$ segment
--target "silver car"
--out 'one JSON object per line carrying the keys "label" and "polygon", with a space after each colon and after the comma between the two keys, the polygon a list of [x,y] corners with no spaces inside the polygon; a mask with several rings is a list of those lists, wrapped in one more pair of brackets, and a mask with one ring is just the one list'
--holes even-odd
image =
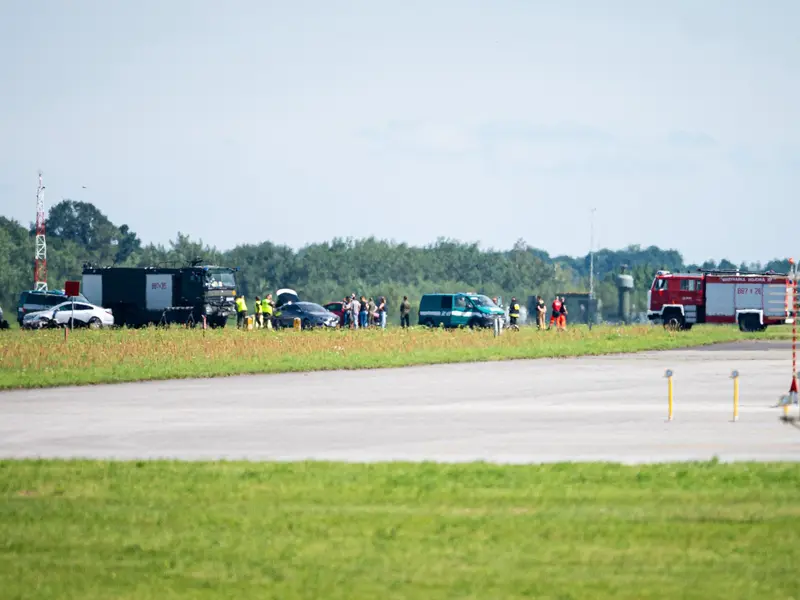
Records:
{"label": "silver car", "polygon": [[74,319],[73,326],[96,328],[114,326],[114,321],[112,310],[82,302],[64,302],[49,309],[26,314],[21,325],[25,328],[37,329],[45,327],[60,327],[69,326],[70,320]]}

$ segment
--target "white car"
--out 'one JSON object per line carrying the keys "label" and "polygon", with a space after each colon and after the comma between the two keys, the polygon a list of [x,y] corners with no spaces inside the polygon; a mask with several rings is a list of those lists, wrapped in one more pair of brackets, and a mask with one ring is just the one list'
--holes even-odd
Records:
{"label": "white car", "polygon": [[9,324],[8,323],[3,317],[3,311],[1,306],[0,308],[0,330],[9,328]]}
{"label": "white car", "polygon": [[49,309],[26,314],[21,325],[26,328],[59,327],[69,326],[70,320],[74,319],[73,326],[78,327],[87,327],[96,328],[114,326],[114,320],[112,310],[98,306],[80,302],[64,302]]}

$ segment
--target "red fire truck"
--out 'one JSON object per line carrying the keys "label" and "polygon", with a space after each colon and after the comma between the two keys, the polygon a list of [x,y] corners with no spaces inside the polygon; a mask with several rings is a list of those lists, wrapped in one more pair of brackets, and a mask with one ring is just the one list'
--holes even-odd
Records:
{"label": "red fire truck", "polygon": [[701,270],[691,273],[672,273],[668,271],[657,271],[648,294],[648,318],[653,321],[661,321],[666,328],[689,330],[695,323],[726,323],[737,324],[742,331],[763,331],[769,325],[791,323],[794,317],[793,281],[788,275],[771,272],[755,273],[750,272],[717,270]]}

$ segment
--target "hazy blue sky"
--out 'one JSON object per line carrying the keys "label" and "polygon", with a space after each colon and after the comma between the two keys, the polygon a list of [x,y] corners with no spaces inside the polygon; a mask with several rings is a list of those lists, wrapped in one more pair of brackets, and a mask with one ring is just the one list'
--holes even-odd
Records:
{"label": "hazy blue sky", "polygon": [[[168,242],[179,229],[222,249],[266,239],[295,246],[340,237],[369,235],[423,245],[443,236],[509,249],[518,237],[552,253],[585,254],[589,247],[589,208],[596,207],[597,245],[652,244],[680,249],[690,262],[715,257],[762,260],[799,253],[796,211],[800,176],[800,2],[773,0],[488,1],[442,0],[387,2],[144,0],[0,0],[0,213],[26,223],[34,219],[37,168],[44,171],[48,206],[65,197],[93,202],[117,224],[127,223],[147,242]],[[781,231],[790,215],[794,229]]]}

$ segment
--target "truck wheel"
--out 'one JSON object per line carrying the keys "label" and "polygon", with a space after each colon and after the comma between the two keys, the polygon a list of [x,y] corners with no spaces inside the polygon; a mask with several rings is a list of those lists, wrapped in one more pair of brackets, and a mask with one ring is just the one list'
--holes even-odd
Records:
{"label": "truck wheel", "polygon": [[738,322],[740,331],[743,332],[749,332],[749,318],[746,316],[741,316]]}
{"label": "truck wheel", "polygon": [[683,315],[677,312],[671,312],[664,316],[664,329],[675,331],[684,329],[685,325],[685,321]]}
{"label": "truck wheel", "polygon": [[748,314],[740,316],[739,321],[739,327],[740,331],[745,332],[750,332],[761,331],[763,326],[758,322],[758,317],[752,314]]}

